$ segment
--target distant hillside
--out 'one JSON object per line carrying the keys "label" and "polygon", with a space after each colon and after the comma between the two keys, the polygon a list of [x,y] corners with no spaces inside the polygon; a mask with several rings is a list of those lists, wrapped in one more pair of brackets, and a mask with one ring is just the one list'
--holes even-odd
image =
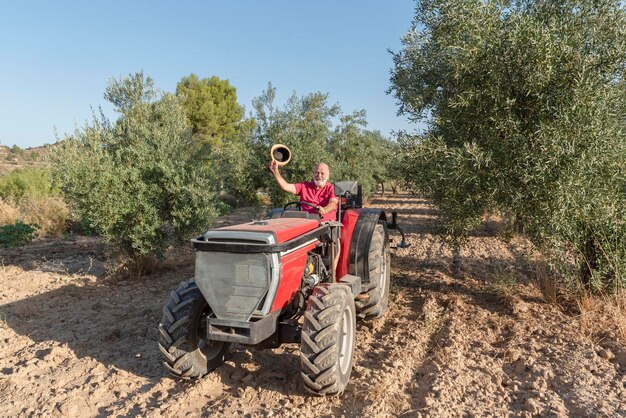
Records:
{"label": "distant hillside", "polygon": [[49,145],[23,149],[16,146],[10,147],[4,145],[0,145],[0,176],[17,169],[32,167],[44,167],[48,164],[45,161],[47,156],[54,145]]}

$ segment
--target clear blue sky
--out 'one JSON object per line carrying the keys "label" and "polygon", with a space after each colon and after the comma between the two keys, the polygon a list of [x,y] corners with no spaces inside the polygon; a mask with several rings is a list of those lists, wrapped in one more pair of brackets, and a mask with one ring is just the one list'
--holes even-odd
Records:
{"label": "clear blue sky", "polygon": [[154,79],[156,86],[165,91],[174,91],[178,81],[184,76],[194,73],[201,77],[217,76],[228,81],[237,88],[238,100],[250,112],[252,99],[260,94],[270,80],[278,90],[277,100],[280,107],[294,90],[300,95],[318,91],[329,93],[330,103],[339,103],[345,114],[362,108],[367,111],[368,128],[388,135],[393,131],[415,129],[402,117],[397,117],[395,99],[386,93],[392,61],[387,49],[398,51],[401,46],[400,39],[410,26],[415,5],[413,0],[306,1],[294,0],[173,2],[169,1],[58,1],[3,1],[0,16],[0,144],[30,147],[55,142],[55,126],[61,138],[91,119],[91,108],[102,106],[109,116],[115,116],[102,98],[108,79],[121,77],[140,70]]}

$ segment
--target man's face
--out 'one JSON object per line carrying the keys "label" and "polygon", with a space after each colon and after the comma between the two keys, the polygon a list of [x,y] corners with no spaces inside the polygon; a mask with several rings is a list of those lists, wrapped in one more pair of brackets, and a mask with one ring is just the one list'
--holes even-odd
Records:
{"label": "man's face", "polygon": [[313,180],[316,187],[324,187],[328,181],[329,175],[329,167],[325,164],[320,164],[315,167],[313,174]]}

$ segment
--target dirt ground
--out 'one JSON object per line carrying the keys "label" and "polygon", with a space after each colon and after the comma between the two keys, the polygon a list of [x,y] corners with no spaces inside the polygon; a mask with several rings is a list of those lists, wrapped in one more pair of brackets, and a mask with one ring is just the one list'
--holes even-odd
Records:
{"label": "dirt ground", "polygon": [[[456,258],[435,234],[438,227],[435,209],[419,196],[376,197],[371,206],[396,210],[411,247],[393,251],[390,307],[385,318],[357,325],[357,344],[351,381],[342,396],[330,398],[311,397],[304,389],[299,372],[299,347],[293,344],[265,352],[235,344],[226,363],[207,376],[195,381],[178,381],[168,375],[157,346],[159,321],[170,291],[193,274],[193,253],[187,248],[169,254],[169,267],[135,282],[106,279],[107,248],[98,238],[77,236],[40,241],[22,248],[0,249],[0,416],[82,417],[109,416],[180,417],[190,416],[317,417],[407,416],[460,417],[487,416],[626,416],[626,351],[612,330],[606,330],[602,338],[585,332],[583,318],[544,301],[527,263],[528,244],[521,239],[505,242],[496,237],[497,221],[485,222]],[[250,217],[250,213],[238,213],[223,220],[226,224]]]}

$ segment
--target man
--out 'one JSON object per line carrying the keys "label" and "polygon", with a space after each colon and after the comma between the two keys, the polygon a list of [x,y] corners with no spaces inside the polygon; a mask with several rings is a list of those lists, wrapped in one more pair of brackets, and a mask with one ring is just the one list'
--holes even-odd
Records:
{"label": "man", "polygon": [[[324,163],[318,163],[315,167],[313,173],[313,181],[293,184],[287,182],[280,173],[278,167],[277,162],[273,160],[270,164],[270,169],[274,176],[279,186],[283,191],[300,196],[300,201],[308,202],[316,206],[312,207],[303,204],[301,209],[311,213],[319,213],[322,222],[336,220],[337,215],[338,199],[334,193],[334,185],[328,182],[330,173],[328,165]],[[340,251],[340,246],[336,246],[336,252],[332,262],[332,266],[333,278],[337,267]]]}
{"label": "man", "polygon": [[318,213],[323,221],[327,221],[336,220],[338,203],[338,200],[334,193],[334,185],[328,182],[330,172],[328,165],[324,163],[320,163],[315,166],[313,173],[313,181],[292,184],[287,182],[280,173],[276,161],[272,161],[270,168],[279,186],[283,191],[300,196],[300,201],[308,202],[316,206],[310,207],[306,205],[302,205],[302,210],[312,213]]}

